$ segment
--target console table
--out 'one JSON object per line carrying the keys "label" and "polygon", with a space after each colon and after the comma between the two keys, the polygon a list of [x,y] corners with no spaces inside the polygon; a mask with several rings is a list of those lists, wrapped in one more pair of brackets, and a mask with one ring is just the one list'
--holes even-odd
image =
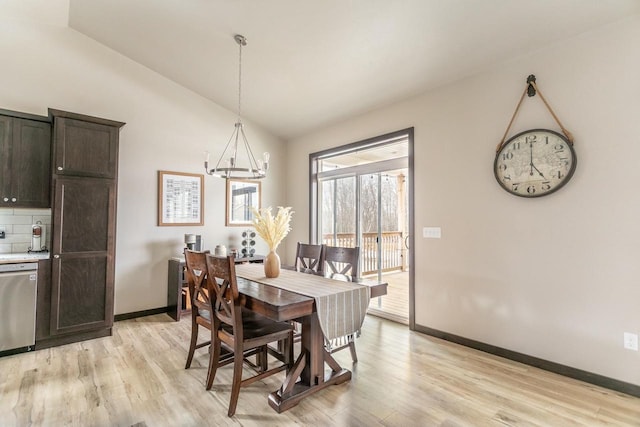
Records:
{"label": "console table", "polygon": [[[175,321],[179,321],[182,315],[191,313],[191,305],[187,281],[185,275],[185,264],[184,257],[169,258],[168,265],[168,280],[167,297],[168,313]],[[249,263],[263,263],[265,257],[261,255],[256,255],[252,257],[235,258],[236,264]]]}

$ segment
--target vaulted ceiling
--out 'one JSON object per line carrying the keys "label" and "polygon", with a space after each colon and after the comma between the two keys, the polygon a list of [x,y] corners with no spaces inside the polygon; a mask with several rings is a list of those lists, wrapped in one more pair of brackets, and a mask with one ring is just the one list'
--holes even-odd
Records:
{"label": "vaulted ceiling", "polygon": [[284,139],[289,139],[321,127],[401,100],[482,71],[498,63],[640,12],[640,0],[326,0],[319,1],[289,0],[252,1],[245,0],[69,0],[69,26],[233,112],[238,109],[238,46],[232,37],[239,33],[246,37],[249,44],[243,49],[242,110],[244,116]]}

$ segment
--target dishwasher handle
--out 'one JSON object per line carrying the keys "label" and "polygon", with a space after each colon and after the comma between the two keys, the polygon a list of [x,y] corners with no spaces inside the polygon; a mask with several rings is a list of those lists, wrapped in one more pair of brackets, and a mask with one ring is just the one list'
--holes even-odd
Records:
{"label": "dishwasher handle", "polygon": [[39,264],[28,262],[27,263],[21,262],[23,263],[18,263],[0,264],[0,273],[20,272],[23,271],[32,271],[37,270]]}

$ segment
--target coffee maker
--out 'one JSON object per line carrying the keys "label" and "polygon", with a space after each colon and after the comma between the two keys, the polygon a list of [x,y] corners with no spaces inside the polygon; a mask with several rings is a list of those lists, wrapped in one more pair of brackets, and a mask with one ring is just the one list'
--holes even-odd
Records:
{"label": "coffee maker", "polygon": [[185,234],[184,237],[184,242],[189,250],[197,251],[201,251],[202,244],[201,235],[191,234]]}

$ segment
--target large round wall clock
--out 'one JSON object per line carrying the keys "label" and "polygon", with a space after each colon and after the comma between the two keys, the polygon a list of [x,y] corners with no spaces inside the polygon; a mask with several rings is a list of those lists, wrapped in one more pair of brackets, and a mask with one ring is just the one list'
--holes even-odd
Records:
{"label": "large round wall clock", "polygon": [[543,196],[553,193],[565,185],[570,179],[575,171],[577,160],[572,143],[563,135],[554,131],[545,129],[534,129],[522,132],[512,137],[503,144],[497,152],[494,163],[494,174],[502,188],[513,195],[530,198]]}

